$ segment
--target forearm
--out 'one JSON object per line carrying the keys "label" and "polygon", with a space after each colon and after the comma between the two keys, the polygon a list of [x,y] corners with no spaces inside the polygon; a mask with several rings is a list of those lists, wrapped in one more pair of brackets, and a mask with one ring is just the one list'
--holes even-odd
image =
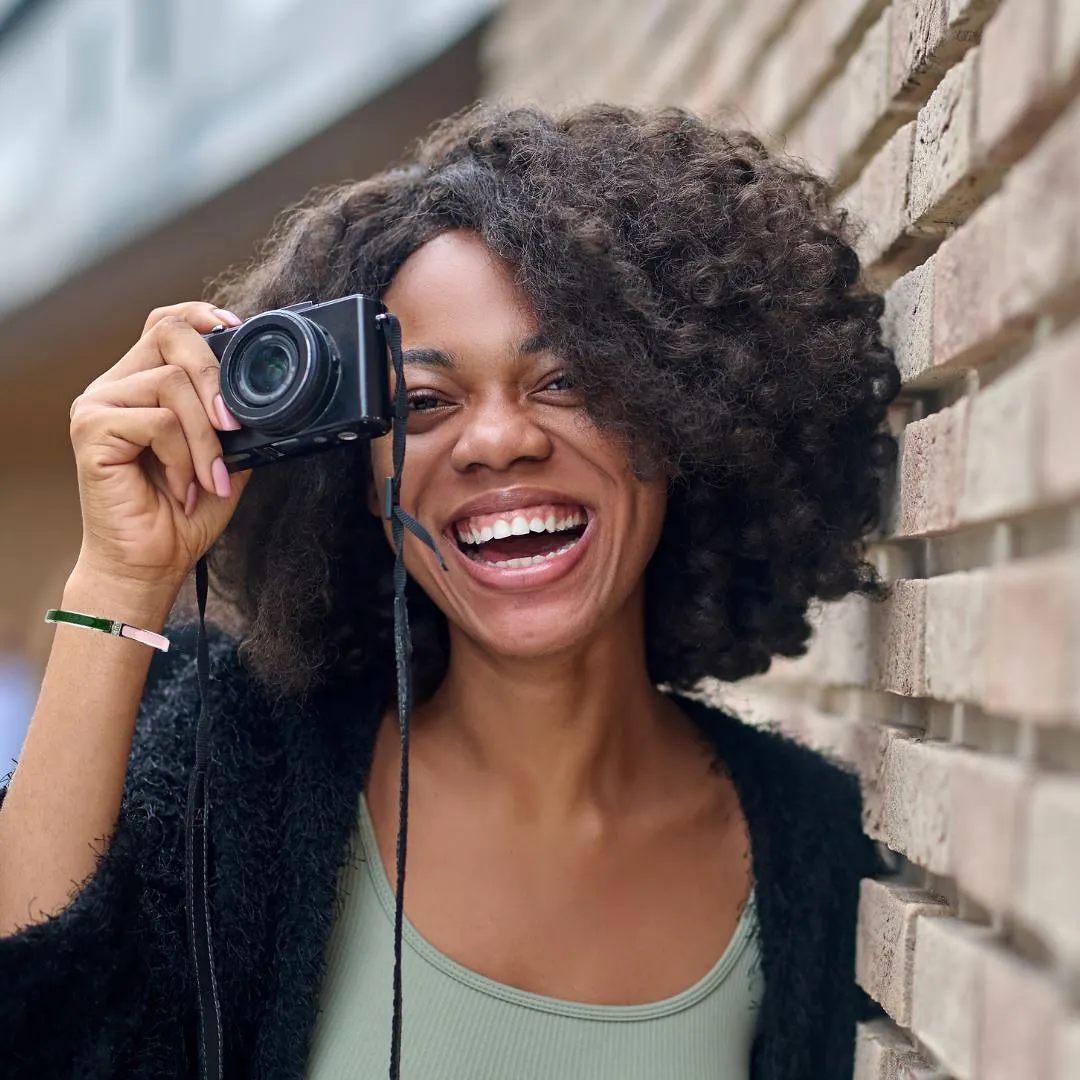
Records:
{"label": "forearm", "polygon": [[[68,904],[74,890],[92,874],[101,851],[116,827],[136,718],[153,650],[140,643],[77,627],[58,625],[36,708],[23,747],[19,763],[0,812],[0,936],[56,913]],[[75,571],[67,583],[61,607],[116,619],[160,633],[176,593],[168,588],[152,592]]]}

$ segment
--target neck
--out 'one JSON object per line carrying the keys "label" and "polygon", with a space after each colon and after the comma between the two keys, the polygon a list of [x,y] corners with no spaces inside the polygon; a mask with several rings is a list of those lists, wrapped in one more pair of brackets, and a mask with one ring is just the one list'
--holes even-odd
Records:
{"label": "neck", "polygon": [[586,645],[571,654],[527,659],[491,655],[460,634],[451,633],[451,659],[447,675],[436,695],[417,712],[415,749],[430,760],[451,761],[474,782],[500,788],[519,814],[550,819],[588,812],[617,813],[643,794],[643,788],[665,780],[665,764],[688,739],[688,726],[678,708],[653,687],[646,671],[642,596],[636,595],[625,609]]}

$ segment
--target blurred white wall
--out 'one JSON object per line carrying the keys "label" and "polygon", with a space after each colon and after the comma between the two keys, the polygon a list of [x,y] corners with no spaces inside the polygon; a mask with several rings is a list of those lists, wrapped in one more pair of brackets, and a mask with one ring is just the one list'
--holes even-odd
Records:
{"label": "blurred white wall", "polygon": [[[35,3],[0,0],[0,319],[115,248],[232,185],[423,66],[471,30],[495,4],[495,0],[39,0]],[[18,7],[22,13],[5,32],[2,20]]]}

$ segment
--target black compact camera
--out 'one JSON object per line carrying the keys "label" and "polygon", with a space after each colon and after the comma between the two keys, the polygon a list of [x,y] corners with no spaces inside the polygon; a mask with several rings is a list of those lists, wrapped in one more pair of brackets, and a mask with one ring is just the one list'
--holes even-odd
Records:
{"label": "black compact camera", "polygon": [[220,389],[225,404],[242,426],[241,430],[218,432],[227,469],[235,471],[319,452],[354,440],[384,435],[391,427],[388,369],[388,344],[383,331],[385,306],[369,297],[358,294],[319,304],[307,303],[260,313],[238,327],[215,332],[204,338],[220,361]]}

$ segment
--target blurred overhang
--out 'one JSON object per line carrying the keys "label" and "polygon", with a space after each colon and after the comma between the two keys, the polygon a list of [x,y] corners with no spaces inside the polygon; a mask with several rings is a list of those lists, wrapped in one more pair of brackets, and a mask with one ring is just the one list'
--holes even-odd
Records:
{"label": "blurred overhang", "polygon": [[68,405],[87,383],[122,355],[137,337],[147,312],[156,306],[202,295],[206,282],[231,265],[248,259],[282,209],[319,185],[372,174],[400,158],[407,145],[439,119],[473,102],[481,93],[480,42],[485,23],[482,13],[453,43],[322,130],[219,191],[114,248],[0,318],[0,460],[5,468],[71,457],[67,436]]}

